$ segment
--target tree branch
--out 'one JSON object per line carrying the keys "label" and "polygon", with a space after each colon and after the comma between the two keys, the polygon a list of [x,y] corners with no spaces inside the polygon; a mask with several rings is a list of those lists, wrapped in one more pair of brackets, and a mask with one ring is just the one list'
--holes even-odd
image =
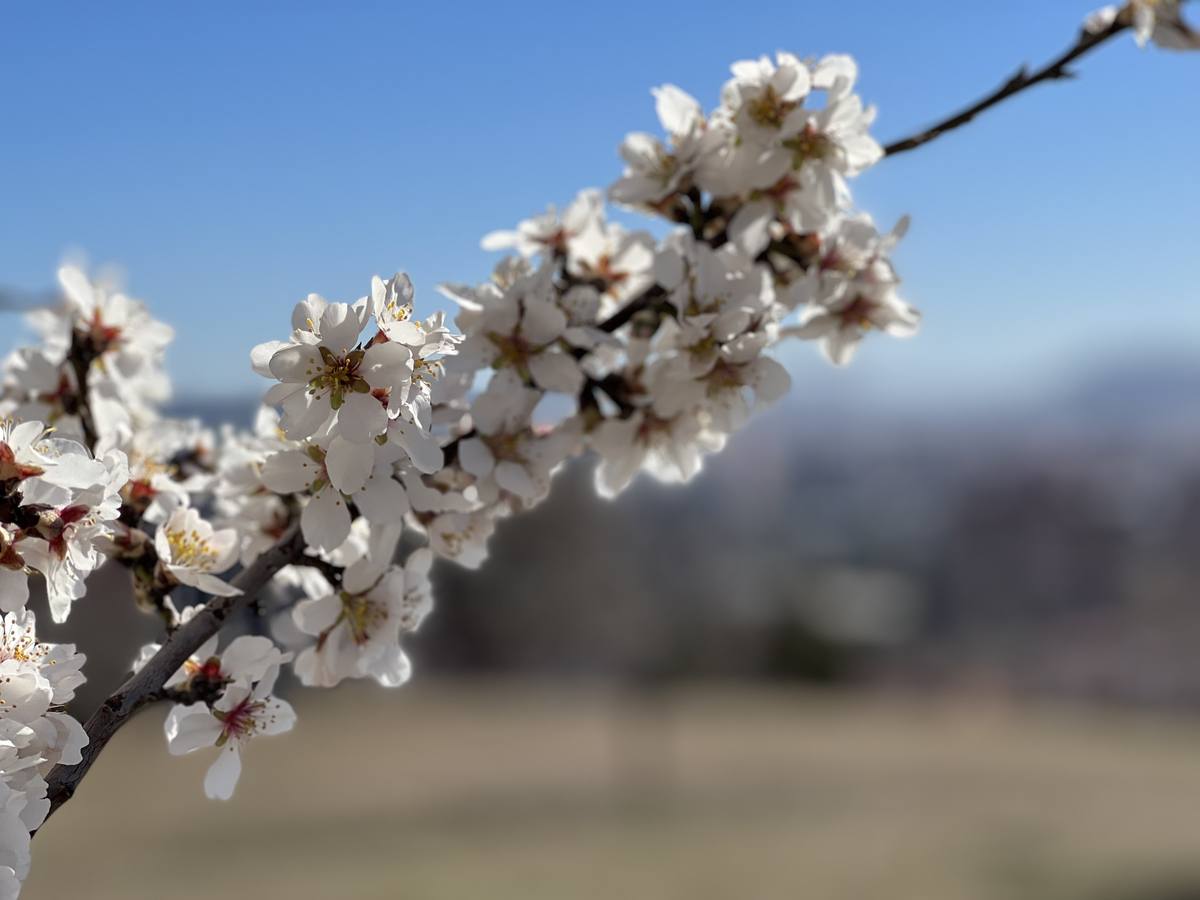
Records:
{"label": "tree branch", "polygon": [[74,411],[79,420],[88,449],[94,452],[98,441],[98,433],[91,407],[88,383],[90,367],[95,355],[88,342],[82,339],[81,333],[77,330],[72,333],[72,340],[68,353],[67,360],[71,367],[75,379],[76,389],[76,403],[77,407]]}
{"label": "tree branch", "polygon": [[244,593],[234,597],[213,597],[200,612],[167,638],[158,652],[99,707],[85,725],[89,740],[80,763],[72,766],[57,765],[47,778],[51,815],[73,796],[78,786],[109,741],[141,707],[161,697],[164,684],[202,644],[216,633],[233,613],[248,605],[277,572],[300,557],[305,546],[298,523],[293,523],[273,548],[260,556],[231,582]]}
{"label": "tree branch", "polygon": [[656,284],[648,288],[598,325],[599,329],[605,332],[612,333],[630,321],[641,311],[649,308],[655,303],[666,298],[667,292]]}
{"label": "tree branch", "polygon": [[1127,16],[1123,14],[1117,16],[1109,26],[1097,32],[1081,31],[1076,43],[1065,52],[1042,68],[1030,73],[1024,65],[999,88],[968,108],[915,135],[893,142],[884,148],[885,155],[890,156],[912,150],[970,122],[979,114],[1004,101],[1044,81],[1067,79],[1075,76],[1068,66],[1087,53],[1130,27]]}

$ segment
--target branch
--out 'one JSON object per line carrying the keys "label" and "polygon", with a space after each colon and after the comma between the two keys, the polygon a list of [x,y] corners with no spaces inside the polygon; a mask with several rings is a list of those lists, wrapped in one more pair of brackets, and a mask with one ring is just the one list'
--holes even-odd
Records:
{"label": "branch", "polygon": [[76,385],[76,403],[77,407],[74,411],[79,418],[84,438],[89,450],[94,452],[98,441],[98,434],[93,413],[90,406],[90,396],[88,384],[90,366],[96,355],[91,347],[89,342],[83,339],[81,332],[77,330],[72,333],[72,339],[67,358],[74,374]]}
{"label": "branch", "polygon": [[602,331],[612,333],[630,321],[640,312],[651,307],[657,302],[666,299],[667,292],[656,283],[631,300],[597,326]]}
{"label": "branch", "polygon": [[78,786],[109,741],[141,707],[161,697],[164,684],[203,643],[217,632],[231,615],[248,605],[277,572],[297,559],[303,553],[304,543],[298,524],[294,523],[275,546],[260,556],[231,582],[243,592],[237,597],[213,597],[200,612],[170,635],[156,654],[100,706],[84,726],[89,739],[81,763],[71,766],[57,765],[48,776],[49,817],[73,796]]}
{"label": "branch", "polygon": [[913,136],[891,143],[884,148],[885,155],[889,156],[912,150],[970,122],[979,114],[1004,101],[1044,81],[1068,79],[1074,77],[1074,73],[1068,68],[1070,64],[1092,50],[1130,27],[1127,15],[1121,14],[1104,29],[1094,32],[1082,30],[1075,44],[1065,52],[1042,68],[1031,73],[1024,65],[998,89],[966,109]]}

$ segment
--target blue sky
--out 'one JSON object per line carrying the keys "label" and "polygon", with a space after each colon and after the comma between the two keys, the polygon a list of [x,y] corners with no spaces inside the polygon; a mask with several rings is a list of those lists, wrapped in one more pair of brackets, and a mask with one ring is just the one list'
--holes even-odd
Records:
{"label": "blue sky", "polygon": [[[656,130],[650,87],[673,81],[712,106],[733,60],[783,48],[805,55],[847,51],[860,59],[862,94],[881,109],[875,134],[884,141],[908,134],[993,87],[1023,60],[1042,61],[1065,47],[1094,1],[789,3],[421,4],[374,3],[4,4],[0,16],[0,285],[47,288],[63,255],[82,250],[93,263],[120,263],[132,289],[180,331],[169,362],[180,395],[243,394],[261,389],[245,359],[252,343],[283,336],[292,304],[311,290],[342,300],[365,294],[371,273],[411,272],[425,312],[444,304],[433,288],[438,281],[481,279],[491,266],[478,237],[620,174],[616,146],[630,129]],[[807,345],[788,352],[798,376],[904,403],[975,403],[998,397],[1031,397],[1092,367],[1139,356],[1194,357],[1200,343],[1197,257],[1200,57],[1138,50],[1128,38],[1083,60],[1079,81],[1039,87],[931,146],[884,162],[855,182],[857,202],[885,225],[907,211],[915,223],[897,258],[909,297],[927,316],[923,333],[913,341],[872,340],[853,369],[831,382]],[[0,316],[0,351],[17,342],[19,321]]]}

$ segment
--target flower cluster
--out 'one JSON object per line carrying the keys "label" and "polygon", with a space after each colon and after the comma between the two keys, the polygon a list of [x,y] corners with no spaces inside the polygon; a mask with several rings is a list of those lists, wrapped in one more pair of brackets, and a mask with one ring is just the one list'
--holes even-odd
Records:
{"label": "flower cluster", "polygon": [[[145,426],[155,415],[155,407],[170,397],[170,385],[163,367],[164,350],[173,338],[172,329],[151,317],[143,303],[104,283],[93,282],[76,266],[65,266],[57,273],[65,301],[59,309],[40,309],[29,315],[29,323],[42,339],[41,346],[18,349],[4,362],[2,413],[14,419],[43,421],[65,435],[93,438],[86,433],[92,427],[98,436],[110,434],[123,426],[127,428]],[[81,417],[87,410],[95,421],[89,426]],[[81,377],[87,381],[83,391],[80,386]]]}
{"label": "flower cluster", "polygon": [[279,426],[284,447],[273,453],[266,449],[259,475],[266,490],[298,498],[302,502],[301,525],[307,544],[320,551],[335,551],[351,533],[352,507],[376,525],[395,524],[406,512],[403,482],[407,472],[435,472],[442,464],[442,451],[431,434],[431,394],[443,371],[442,356],[453,353],[459,337],[450,333],[440,313],[423,321],[413,318],[413,289],[407,276],[399,273],[387,282],[373,278],[370,297],[351,303],[330,303],[315,294],[295,306],[291,339],[260,344],[251,353],[255,372],[279,382],[266,394],[265,403],[282,408]]}
{"label": "flower cluster", "polygon": [[110,536],[120,508],[120,491],[128,479],[128,465],[123,452],[113,449],[97,460],[79,442],[53,435],[40,421],[15,422],[8,420],[0,424],[0,610],[10,612],[24,608],[29,598],[28,570],[35,570],[44,576],[52,617],[59,622],[66,620],[73,602],[86,594],[85,579],[104,559],[100,544]]}
{"label": "flower cluster", "polygon": [[[607,193],[616,204],[667,218],[681,226],[661,240],[608,221],[599,191],[584,191],[559,215],[553,208],[511,230],[485,236],[485,249],[514,249],[486,284],[442,286],[461,308],[456,322],[466,338],[447,368],[453,379],[435,400],[435,420],[447,422],[447,468],[424,479],[448,508],[417,516],[435,552],[468,565],[478,564],[495,519],[535,503],[547,494],[550,475],[567,457],[589,449],[597,454],[596,486],[603,496],[616,496],[642,470],[663,481],[686,481],[700,470],[704,455],[719,450],[755,409],[782,397],[790,379],[770,352],[785,337],[819,340],[828,358],[842,365],[867,331],[911,335],[920,317],[897,293],[898,280],[888,257],[905,226],[881,236],[866,215],[852,210],[848,180],[879,160],[883,151],[868,131],[875,115],[853,90],[857,69],[850,57],[830,56],[813,62],[781,54],[735,64],[718,106],[710,115],[680,88],[668,85],[653,91],[665,139],[642,133],[629,134],[621,148],[627,170]],[[482,392],[470,394],[481,373],[487,380]]]}
{"label": "flower cluster", "polygon": [[0,617],[0,897],[15,897],[30,865],[30,833],[38,828],[49,813],[46,776],[55,765],[73,765],[79,762],[88,738],[79,722],[61,710],[85,679],[80,669],[86,658],[71,645],[48,644],[37,641],[35,616],[31,611],[20,609]]}

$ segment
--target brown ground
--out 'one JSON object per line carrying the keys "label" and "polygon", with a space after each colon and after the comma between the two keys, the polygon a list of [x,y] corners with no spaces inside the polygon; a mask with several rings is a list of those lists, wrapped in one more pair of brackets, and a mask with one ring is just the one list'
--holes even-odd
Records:
{"label": "brown ground", "polygon": [[1015,710],[993,703],[887,701],[752,689],[691,689],[630,705],[607,692],[418,682],[396,693],[364,688],[298,696],[298,731],[251,747],[238,795],[228,804],[205,801],[200,787],[207,759],[168,757],[162,744],[160,710],[147,713],[116,740],[78,795],[35,839],[35,863],[23,900],[163,898],[487,900],[622,900],[626,898],[866,900],[1076,900],[1189,900],[1200,897],[1200,724],[1142,715],[1061,709]]}

